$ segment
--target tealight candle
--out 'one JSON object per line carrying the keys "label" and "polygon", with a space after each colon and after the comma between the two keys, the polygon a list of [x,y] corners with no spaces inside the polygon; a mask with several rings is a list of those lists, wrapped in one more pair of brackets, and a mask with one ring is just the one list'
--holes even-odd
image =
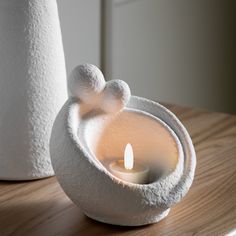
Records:
{"label": "tealight candle", "polygon": [[114,161],[110,163],[109,167],[112,173],[117,177],[125,181],[134,183],[139,184],[144,184],[148,182],[149,172],[149,168],[146,166],[139,163],[134,163],[134,159],[133,150],[131,144],[127,143],[124,154],[124,160],[120,160]]}

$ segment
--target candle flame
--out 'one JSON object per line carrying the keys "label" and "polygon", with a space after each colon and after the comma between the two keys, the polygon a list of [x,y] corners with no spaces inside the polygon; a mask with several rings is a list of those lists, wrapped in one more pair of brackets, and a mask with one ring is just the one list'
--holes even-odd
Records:
{"label": "candle flame", "polygon": [[133,150],[131,145],[132,144],[128,143],[125,148],[124,157],[124,165],[125,169],[130,170],[133,168],[134,162]]}

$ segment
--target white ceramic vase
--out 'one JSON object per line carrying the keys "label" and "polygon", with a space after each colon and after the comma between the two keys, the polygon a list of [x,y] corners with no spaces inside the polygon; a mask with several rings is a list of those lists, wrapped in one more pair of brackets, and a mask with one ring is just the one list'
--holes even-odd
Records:
{"label": "white ceramic vase", "polygon": [[1,0],[0,3],[0,109],[0,179],[5,180],[24,180],[41,178],[53,175],[49,153],[49,139],[53,122],[58,111],[67,98],[65,65],[56,0]]}

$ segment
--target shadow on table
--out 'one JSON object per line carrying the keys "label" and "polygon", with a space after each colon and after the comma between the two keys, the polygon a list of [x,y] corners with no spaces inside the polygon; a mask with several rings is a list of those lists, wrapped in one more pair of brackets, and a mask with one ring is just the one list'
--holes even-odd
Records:
{"label": "shadow on table", "polygon": [[55,179],[51,178],[46,180],[30,181],[0,181],[0,235],[28,235],[39,236],[66,235],[105,235],[103,236],[117,234],[121,235],[128,232],[141,231],[149,227],[126,227],[110,225],[98,222],[91,219],[84,215],[80,209],[68,199],[68,197],[62,192],[58,183],[55,183]]}
{"label": "shadow on table", "polygon": [[95,234],[107,236],[116,234],[117,235],[127,234],[129,232],[134,232],[141,231],[145,230],[150,227],[150,225],[134,227],[128,226],[124,226],[112,225],[99,222],[89,218],[90,217],[85,216],[87,223],[93,228],[91,231],[87,232],[85,231],[83,235],[93,235]]}

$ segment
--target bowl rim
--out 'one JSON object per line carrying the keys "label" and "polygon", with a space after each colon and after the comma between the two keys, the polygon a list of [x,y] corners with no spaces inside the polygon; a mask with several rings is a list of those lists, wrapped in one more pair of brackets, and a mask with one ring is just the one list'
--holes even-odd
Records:
{"label": "bowl rim", "polygon": [[[157,181],[147,184],[138,184],[126,182],[121,180],[114,176],[103,166],[97,162],[90,158],[90,154],[83,146],[77,135],[77,131],[79,120],[77,115],[76,117],[76,112],[79,112],[79,99],[71,98],[69,100],[69,105],[67,117],[66,125],[70,134],[70,138],[83,153],[84,156],[94,168],[101,172],[115,184],[119,185],[134,189],[140,189],[144,190],[163,187],[165,193],[177,195],[171,198],[173,202],[178,202],[187,192],[192,183],[194,175],[196,164],[196,156],[195,152],[190,136],[187,131],[183,125],[175,115],[165,107],[158,103],[145,98],[135,96],[131,96],[130,100],[126,107],[129,109],[136,109],[138,106],[138,110],[149,113],[154,116],[164,121],[165,124],[170,127],[177,136],[179,140],[182,147],[184,156],[183,161],[183,171],[180,176],[176,176],[170,175],[170,178],[168,179],[169,183],[165,185],[167,178],[165,182]],[[169,184],[172,188],[168,187]]]}

